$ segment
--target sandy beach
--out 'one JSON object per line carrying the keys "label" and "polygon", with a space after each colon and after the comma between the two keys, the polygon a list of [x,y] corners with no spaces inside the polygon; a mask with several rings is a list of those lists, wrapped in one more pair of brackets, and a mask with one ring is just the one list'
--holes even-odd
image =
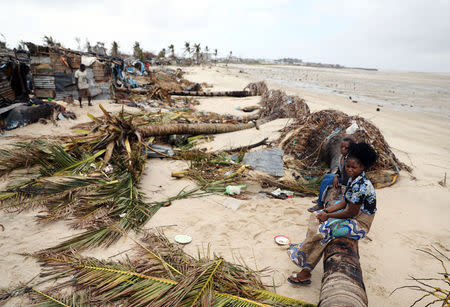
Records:
{"label": "sandy beach", "polygon": [[[351,115],[359,115],[373,122],[380,130],[398,158],[414,170],[410,173],[402,171],[398,182],[391,187],[377,190],[377,213],[368,238],[359,243],[360,259],[370,306],[409,306],[420,294],[403,289],[390,295],[395,288],[412,283],[407,280],[409,276],[432,277],[441,271],[440,263],[416,249],[434,246],[446,254],[450,254],[450,189],[439,184],[445,173],[450,177],[450,75],[441,74],[382,71],[377,72],[348,69],[337,70],[288,66],[219,65],[187,68],[185,78],[195,82],[206,82],[214,86],[211,90],[241,90],[250,82],[265,80],[270,89],[281,89],[304,98],[311,110],[336,109]],[[234,211],[223,206],[226,196],[218,195],[174,201],[171,206],[160,209],[144,228],[149,229],[160,227],[170,239],[181,233],[189,234],[193,239],[192,243],[185,246],[185,250],[194,255],[210,246],[210,250],[230,261],[242,262],[255,269],[271,268],[263,280],[268,285],[276,285],[277,293],[313,303],[318,303],[323,268],[321,262],[313,272],[311,286],[294,287],[286,281],[287,276],[299,269],[288,259],[285,248],[275,245],[273,237],[280,234],[288,236],[294,243],[304,240],[312,198],[295,198],[284,200],[274,200],[257,193],[261,187],[255,184],[247,187],[249,199],[241,201],[239,209]],[[0,223],[5,228],[0,234],[0,288],[9,288],[32,279],[41,270],[35,261],[18,254],[30,253],[52,246],[78,232],[70,228],[67,221],[39,225],[35,217],[40,212],[38,208],[18,214],[1,212]],[[147,164],[142,186],[150,200],[162,200],[174,195],[184,188],[196,186],[193,181],[172,179],[171,172],[186,168],[187,162],[164,159],[150,159]],[[72,125],[89,121],[87,111],[98,116],[101,112],[97,104],[102,103],[108,111],[118,112],[123,106],[93,100],[93,107],[70,107],[77,115],[77,119],[60,121],[56,128],[50,121],[46,126],[39,123],[7,132],[0,137],[0,145],[4,146],[15,141],[17,136],[44,136],[51,139],[52,135],[72,134]],[[288,125],[289,119],[279,119],[263,125],[260,130],[250,129],[215,136],[214,141],[200,145],[210,151],[252,144],[267,137],[272,141],[280,136],[279,130]],[[257,105],[260,97],[234,98],[199,98],[197,110],[236,115],[245,115],[235,107]],[[107,249],[100,248],[84,251],[83,255],[107,259],[122,259],[127,253],[118,254],[129,249],[134,243],[128,239],[122,239]],[[22,306],[23,301],[17,299],[9,301],[8,306]],[[126,107],[127,111],[138,113],[139,109]],[[6,183],[6,179],[0,182],[2,189]]]}

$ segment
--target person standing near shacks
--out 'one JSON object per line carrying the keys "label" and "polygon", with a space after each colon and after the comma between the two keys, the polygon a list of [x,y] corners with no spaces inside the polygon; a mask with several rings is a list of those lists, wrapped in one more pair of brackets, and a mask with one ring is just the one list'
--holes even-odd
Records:
{"label": "person standing near shacks", "polygon": [[75,82],[77,86],[78,92],[78,99],[80,104],[80,108],[82,108],[82,99],[83,97],[88,99],[88,106],[92,106],[91,101],[91,96],[89,88],[89,79],[87,75],[86,68],[84,64],[81,64],[79,69],[75,72]]}

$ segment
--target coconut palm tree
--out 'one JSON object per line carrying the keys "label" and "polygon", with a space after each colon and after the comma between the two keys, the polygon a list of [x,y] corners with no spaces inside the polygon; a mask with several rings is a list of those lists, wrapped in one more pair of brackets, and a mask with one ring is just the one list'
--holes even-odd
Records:
{"label": "coconut palm tree", "polygon": [[26,45],[24,41],[22,40],[20,41],[19,42],[17,48],[19,50],[26,50]]}
{"label": "coconut palm tree", "polygon": [[163,58],[166,56],[166,49],[164,48],[159,52],[158,57]]}
{"label": "coconut palm tree", "polygon": [[144,60],[144,57],[142,48],[140,47],[140,43],[136,41],[133,48],[133,55],[136,59],[137,58],[141,60]]}
{"label": "coconut palm tree", "polygon": [[200,55],[201,51],[201,48],[200,43],[196,43],[198,44],[194,44],[194,53],[196,57],[196,61],[198,65],[199,62]]}
{"label": "coconut palm tree", "polygon": [[85,50],[88,52],[92,52],[92,46],[87,38],[86,37]]}
{"label": "coconut palm tree", "polygon": [[184,47],[185,45],[184,49],[185,47],[184,52],[185,54],[189,54],[190,56],[191,52],[190,43],[186,41]]}
{"label": "coconut palm tree", "polygon": [[171,57],[174,58],[175,58],[174,47],[174,45],[172,44],[168,46],[168,51],[169,49],[171,53]]}
{"label": "coconut palm tree", "polygon": [[119,46],[117,42],[115,41],[113,41],[111,47],[110,55],[113,56],[118,56],[119,54]]}
{"label": "coconut palm tree", "polygon": [[75,37],[75,40],[77,44],[77,50],[81,50],[82,49],[81,44],[81,38],[79,37]]}
{"label": "coconut palm tree", "polygon": [[46,36],[46,34],[43,38],[44,44],[47,46],[52,47],[56,47],[54,46],[60,47],[62,46],[61,43],[57,42],[52,36]]}
{"label": "coconut palm tree", "polygon": [[106,51],[105,44],[106,43],[98,41],[94,47],[93,46],[93,51],[96,53],[104,55],[106,55]]}

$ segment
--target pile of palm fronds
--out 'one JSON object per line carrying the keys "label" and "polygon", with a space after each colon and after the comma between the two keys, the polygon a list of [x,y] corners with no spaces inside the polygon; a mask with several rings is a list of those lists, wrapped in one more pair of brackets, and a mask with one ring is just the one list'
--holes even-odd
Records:
{"label": "pile of palm fronds", "polygon": [[303,116],[308,115],[310,112],[309,108],[304,99],[297,96],[291,96],[287,95],[284,91],[278,90],[268,90],[263,93],[260,104],[261,106],[260,117],[268,117],[272,119],[281,118],[299,118]]}
{"label": "pile of palm fronds", "polygon": [[263,95],[264,93],[268,91],[268,88],[265,82],[263,81],[258,81],[260,82],[250,83],[242,90],[247,91],[248,91],[252,93],[252,95],[257,96]]}
{"label": "pile of palm fronds", "polygon": [[15,294],[30,293],[32,302],[39,306],[95,306],[99,305],[124,306],[261,306],[314,306],[308,303],[266,291],[260,279],[261,272],[256,272],[244,266],[230,263],[219,257],[211,255],[209,249],[197,259],[187,254],[177,245],[170,243],[166,237],[160,234],[151,234],[147,233],[141,243],[136,241],[138,252],[122,261],[103,261],[92,258],[84,258],[72,252],[64,255],[51,253],[38,255],[37,258],[44,269],[40,276],[46,282],[59,280],[56,286],[45,290],[38,290],[35,285],[22,287],[14,290],[5,291],[0,295],[0,299],[7,299]]}
{"label": "pile of palm fronds", "polygon": [[[73,137],[70,143],[34,141],[28,144],[22,143],[16,144],[10,149],[0,150],[0,176],[17,169],[29,169],[22,178],[16,178],[5,190],[0,192],[0,209],[21,210],[35,206],[42,206],[46,208],[45,212],[39,216],[42,221],[50,221],[69,217],[73,219],[72,225],[78,229],[85,229],[86,231],[54,247],[53,251],[63,251],[69,249],[80,249],[98,245],[108,246],[117,240],[122,234],[132,230],[138,231],[164,203],[170,201],[211,191],[210,184],[188,191],[183,191],[163,202],[147,202],[139,187],[139,183],[145,164],[147,150],[153,150],[143,138],[155,135],[205,132],[210,128],[217,132],[217,128],[206,125],[191,126],[187,124],[179,125],[156,125],[139,126],[133,121],[135,117],[120,113],[116,116],[111,115],[101,107],[104,112],[103,119],[92,117],[96,124],[88,135]],[[228,130],[230,125],[223,125],[222,129]]]}
{"label": "pile of palm fronds", "polygon": [[[356,142],[366,142],[372,145],[379,156],[377,162],[370,170],[392,170],[397,172],[401,169],[408,169],[408,167],[399,161],[391,150],[379,129],[373,124],[364,118],[357,116],[350,116],[342,112],[334,110],[324,110],[305,115],[299,118],[297,122],[285,129],[285,134],[280,140],[279,147],[283,149],[286,154],[291,154],[295,156],[298,163],[305,167],[320,166],[323,162],[322,157],[326,156],[325,151],[327,150],[326,145],[332,142],[334,138],[339,138],[346,135],[346,129],[353,124],[358,126],[356,131],[350,135]],[[327,165],[322,168],[327,168]]]}

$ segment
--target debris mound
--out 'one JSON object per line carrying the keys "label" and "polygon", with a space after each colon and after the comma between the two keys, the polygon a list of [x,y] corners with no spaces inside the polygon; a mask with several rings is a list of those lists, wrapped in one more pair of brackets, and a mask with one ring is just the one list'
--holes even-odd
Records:
{"label": "debris mound", "polygon": [[392,170],[396,172],[402,169],[410,170],[407,166],[399,161],[391,150],[379,129],[373,124],[364,118],[357,116],[350,116],[342,112],[334,110],[323,110],[302,116],[296,123],[284,129],[286,133],[279,143],[279,147],[284,150],[286,154],[292,154],[297,160],[297,162],[305,166],[320,166],[320,162],[328,162],[331,160],[333,145],[339,144],[340,138],[347,136],[351,137],[357,142],[365,142],[372,145],[379,156],[376,164],[370,170],[374,171],[385,170]]}
{"label": "debris mound", "polygon": [[266,117],[270,117],[271,119],[280,118],[299,118],[310,113],[310,110],[304,99],[297,96],[291,96],[287,95],[284,91],[278,90],[268,90],[263,93],[260,104],[262,106],[260,114],[260,118]]}
{"label": "debris mound", "polygon": [[258,96],[262,95],[269,90],[265,82],[263,81],[258,81],[260,82],[250,83],[242,90],[246,91],[250,91],[251,92],[253,96]]}

